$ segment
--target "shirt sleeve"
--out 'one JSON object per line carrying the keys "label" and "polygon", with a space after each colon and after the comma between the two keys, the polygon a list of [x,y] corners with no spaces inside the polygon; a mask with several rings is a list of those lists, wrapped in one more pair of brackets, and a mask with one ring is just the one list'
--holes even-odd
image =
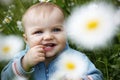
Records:
{"label": "shirt sleeve", "polygon": [[21,61],[23,56],[21,57],[19,58],[21,59],[16,59],[12,64],[12,68],[15,75],[23,77],[28,77],[34,70],[34,68],[33,68],[28,72],[26,72],[23,68],[21,64]]}
{"label": "shirt sleeve", "polygon": [[103,76],[100,70],[98,70],[92,62],[87,58],[88,59],[89,67],[87,74],[87,76],[82,80],[103,80]]}
{"label": "shirt sleeve", "polygon": [[1,80],[12,80],[17,77],[27,78],[33,73],[34,69],[34,67],[31,71],[27,72],[23,69],[23,68],[21,64],[21,60],[25,53],[25,51],[23,51],[21,52],[7,64],[4,68],[1,73]]}

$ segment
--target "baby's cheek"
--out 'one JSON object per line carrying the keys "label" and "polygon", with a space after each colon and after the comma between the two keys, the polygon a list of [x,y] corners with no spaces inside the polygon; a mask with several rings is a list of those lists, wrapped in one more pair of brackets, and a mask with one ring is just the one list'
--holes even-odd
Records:
{"label": "baby's cheek", "polygon": [[40,42],[39,42],[35,40],[33,42],[33,39],[30,43],[30,47],[34,47],[35,46],[40,45]]}

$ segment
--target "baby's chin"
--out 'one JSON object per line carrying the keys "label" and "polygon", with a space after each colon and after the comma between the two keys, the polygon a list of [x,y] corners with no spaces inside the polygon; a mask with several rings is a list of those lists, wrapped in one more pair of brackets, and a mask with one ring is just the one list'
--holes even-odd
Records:
{"label": "baby's chin", "polygon": [[59,55],[56,53],[51,54],[49,51],[47,54],[46,52],[46,56],[45,54],[46,59],[53,58],[57,57]]}
{"label": "baby's chin", "polygon": [[56,56],[55,52],[54,54],[48,54],[51,52],[47,52],[49,53],[46,53],[45,57],[48,58],[50,58]]}

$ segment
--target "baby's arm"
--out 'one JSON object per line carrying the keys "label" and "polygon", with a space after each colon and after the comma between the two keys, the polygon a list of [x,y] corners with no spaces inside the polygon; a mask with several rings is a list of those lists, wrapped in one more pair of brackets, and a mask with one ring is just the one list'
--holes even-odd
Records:
{"label": "baby's arm", "polygon": [[[4,67],[4,69],[2,70],[2,72],[1,72],[1,80],[12,80],[18,76],[22,75],[22,74],[26,74],[24,71],[22,71],[23,70],[21,66],[21,59],[24,55],[27,52],[25,50],[20,52],[20,53],[19,53]],[[16,71],[19,71],[20,74],[18,75],[18,74],[16,74]],[[20,71],[19,70],[20,70]],[[27,74],[28,74],[28,73]]]}
{"label": "baby's arm", "polygon": [[7,64],[3,70],[2,69],[1,76],[1,80],[12,80],[15,75],[12,69],[12,65],[13,61],[14,60],[10,61],[8,65]]}
{"label": "baby's arm", "polygon": [[103,76],[101,72],[101,70],[100,72],[88,58],[89,65],[89,69],[87,73],[87,76],[82,80],[103,80]]}
{"label": "baby's arm", "polygon": [[[39,62],[39,61],[43,61],[45,59],[41,58],[37,57],[39,58],[35,58],[38,56],[42,57],[43,56],[44,56],[41,51],[41,50],[38,49],[38,47],[36,48],[31,48],[26,54],[26,51],[23,51],[18,54],[17,57],[16,57],[12,60],[11,60],[7,66],[2,70],[1,76],[1,80],[12,80],[17,77],[23,77],[28,78],[34,70],[34,68],[31,68]],[[37,55],[37,56],[36,57],[31,54],[33,54],[33,53]],[[42,54],[38,55],[38,53],[40,53]],[[26,59],[25,61],[24,63],[24,59]],[[31,58],[32,56],[32,60]],[[36,50],[37,49],[39,50]],[[34,53],[35,52],[37,53]],[[30,60],[27,60],[28,59]],[[24,65],[25,64],[27,65]]]}

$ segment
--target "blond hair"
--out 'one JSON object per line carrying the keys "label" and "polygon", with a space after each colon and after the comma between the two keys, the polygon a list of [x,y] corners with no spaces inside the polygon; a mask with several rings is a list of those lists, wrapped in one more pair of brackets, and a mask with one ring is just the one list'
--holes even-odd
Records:
{"label": "blond hair", "polygon": [[[39,17],[41,14],[44,18],[48,19],[47,18],[52,12],[57,11],[59,12],[57,13],[59,13],[62,20],[64,20],[65,16],[64,18],[64,14],[61,8],[58,6],[52,3],[48,2],[41,2],[43,3],[38,3],[30,7],[25,13],[22,18],[22,22],[23,28],[24,29],[26,25],[24,24],[29,23],[29,20],[32,20],[35,22],[36,21],[40,21],[39,18]],[[31,18],[32,19],[30,19],[30,18]],[[35,20],[33,20],[33,19],[34,19]]]}

